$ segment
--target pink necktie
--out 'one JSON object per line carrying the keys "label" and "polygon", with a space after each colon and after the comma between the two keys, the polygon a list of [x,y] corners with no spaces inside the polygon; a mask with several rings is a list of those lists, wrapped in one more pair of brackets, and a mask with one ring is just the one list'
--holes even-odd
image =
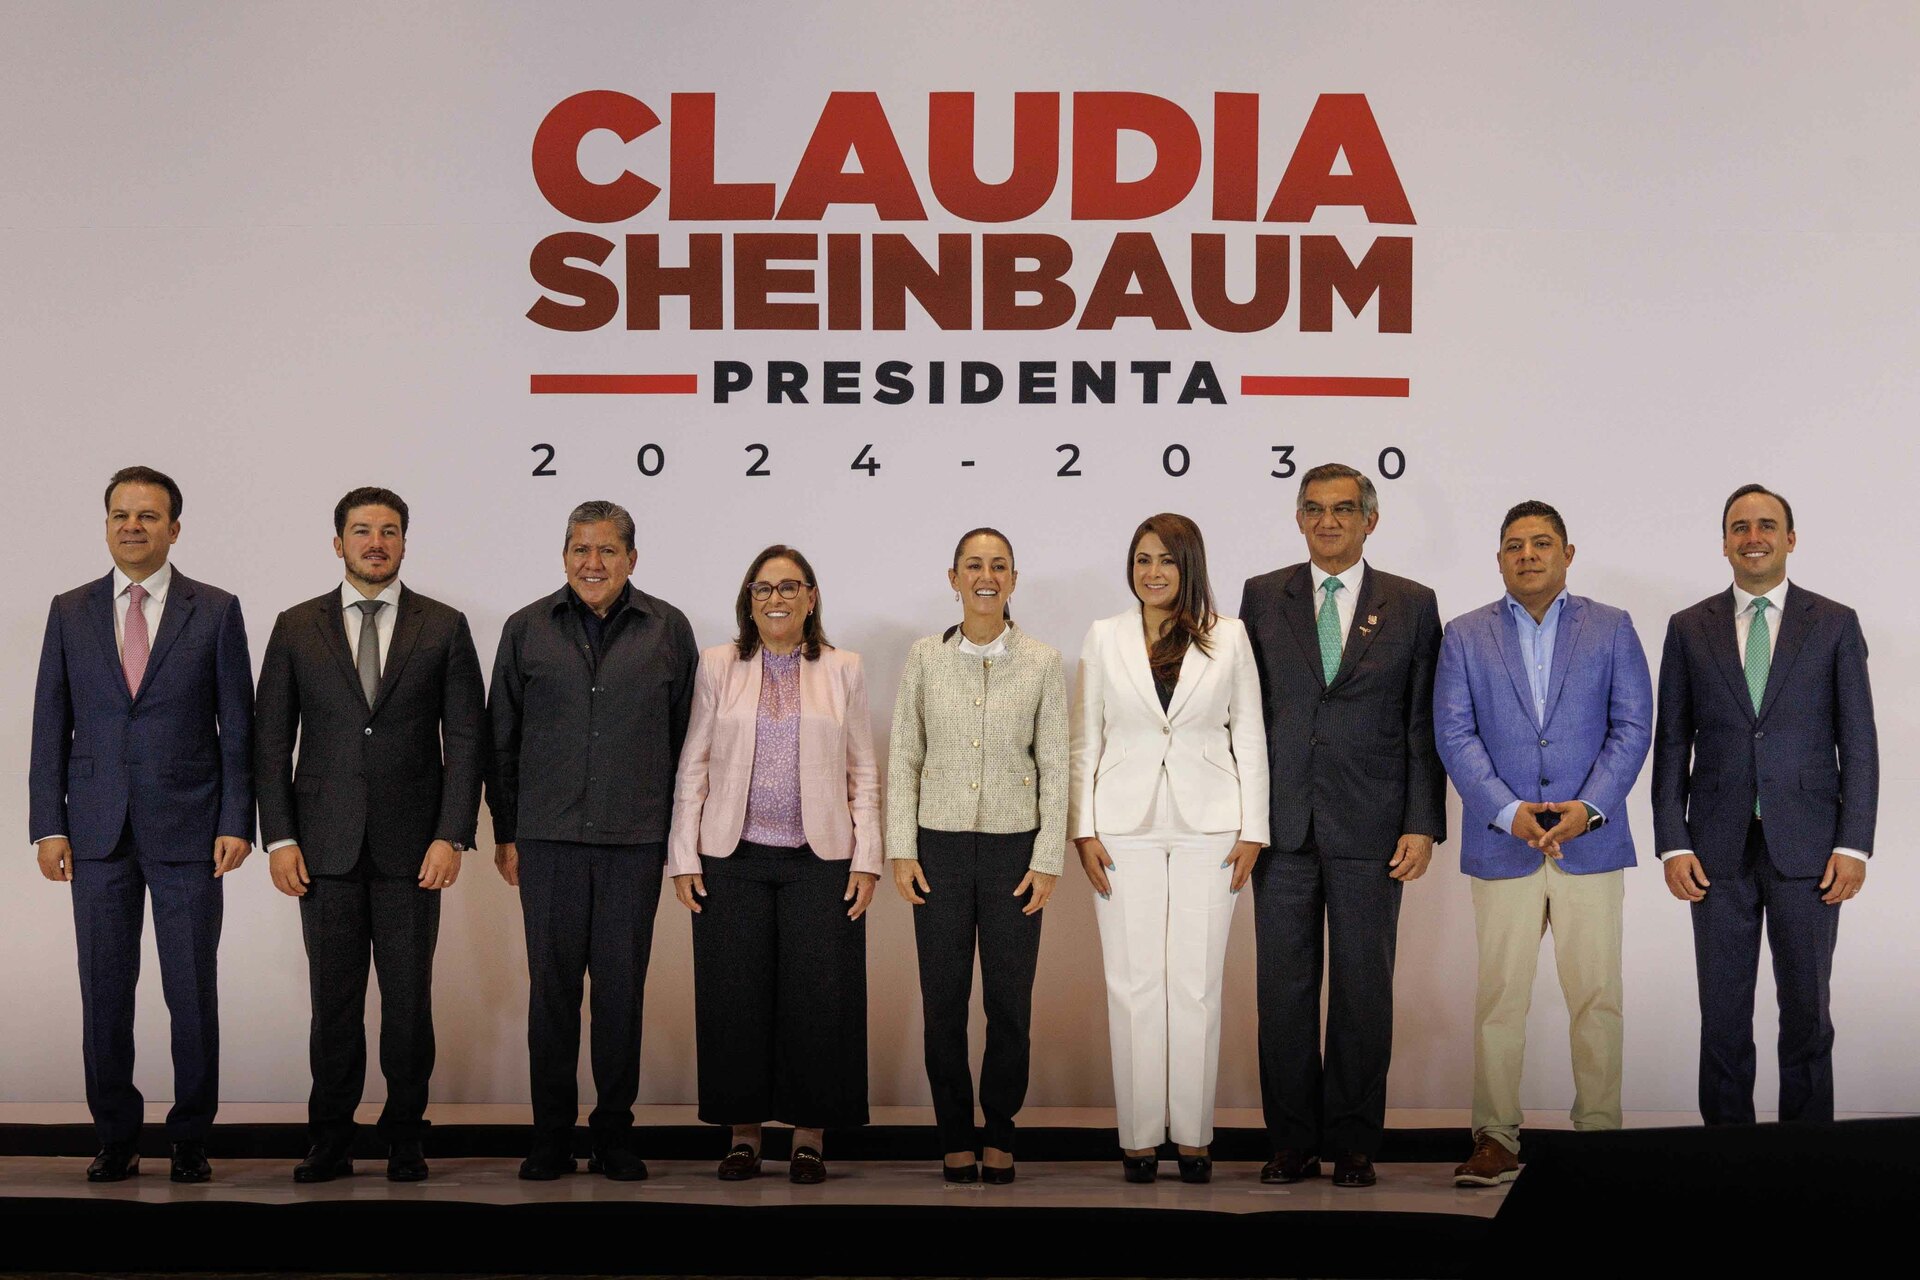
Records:
{"label": "pink necktie", "polygon": [[142,604],[149,594],[139,583],[129,587],[129,605],[124,628],[122,663],[130,694],[137,697],[150,655],[150,638]]}

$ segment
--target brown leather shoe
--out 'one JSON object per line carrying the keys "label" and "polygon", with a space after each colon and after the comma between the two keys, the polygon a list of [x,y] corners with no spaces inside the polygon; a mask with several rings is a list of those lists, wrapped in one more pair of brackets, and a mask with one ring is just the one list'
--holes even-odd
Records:
{"label": "brown leather shoe", "polygon": [[1373,1186],[1378,1179],[1371,1158],[1362,1153],[1349,1153],[1336,1158],[1332,1180],[1332,1186],[1346,1188],[1361,1188]]}
{"label": "brown leather shoe", "polygon": [[1310,1178],[1318,1178],[1321,1173],[1321,1163],[1319,1158],[1294,1149],[1283,1149],[1272,1157],[1260,1170],[1260,1182],[1267,1184],[1291,1184]]}
{"label": "brown leather shoe", "polygon": [[818,1185],[826,1180],[827,1172],[821,1153],[811,1146],[801,1146],[791,1150],[789,1166],[789,1182],[800,1185]]}
{"label": "brown leather shoe", "polygon": [[742,1181],[757,1176],[761,1168],[761,1155],[748,1143],[739,1143],[732,1148],[718,1165],[717,1176],[722,1181]]}
{"label": "brown leather shoe", "polygon": [[1519,1166],[1518,1157],[1490,1135],[1480,1134],[1469,1160],[1455,1168],[1454,1179],[1457,1186],[1494,1186],[1513,1181],[1517,1177]]}

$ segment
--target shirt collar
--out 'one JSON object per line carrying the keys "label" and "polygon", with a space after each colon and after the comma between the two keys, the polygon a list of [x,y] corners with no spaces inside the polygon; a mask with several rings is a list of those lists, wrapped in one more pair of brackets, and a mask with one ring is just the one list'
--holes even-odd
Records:
{"label": "shirt collar", "polygon": [[1013,625],[1009,622],[993,640],[985,645],[978,645],[968,639],[963,632],[956,632],[957,646],[962,653],[985,658],[998,658],[1006,653],[1013,630]]}
{"label": "shirt collar", "polygon": [[[366,599],[355,586],[343,579],[340,592],[342,611],[355,609],[359,602]],[[372,598],[397,609],[401,594],[401,581],[397,577]]]}
{"label": "shirt collar", "polygon": [[1348,593],[1349,598],[1355,598],[1363,577],[1365,564],[1364,560],[1356,562],[1338,574],[1329,574],[1317,565],[1309,561],[1313,589],[1317,593],[1323,591],[1325,581],[1330,577],[1336,577],[1341,581],[1343,590]]}
{"label": "shirt collar", "polygon": [[[1783,608],[1788,588],[1788,581],[1783,578],[1781,582],[1763,595],[1769,601],[1769,608],[1777,616]],[[1732,587],[1734,599],[1736,616],[1748,612],[1751,608],[1753,601],[1759,598],[1736,585]]]}
{"label": "shirt collar", "polygon": [[[160,604],[164,605],[170,586],[172,575],[172,566],[170,562],[165,564],[141,584],[151,599]],[[133,582],[116,564],[113,573],[114,598],[125,595]]]}
{"label": "shirt collar", "polygon": [[1557,619],[1569,596],[1569,590],[1564,587],[1551,603],[1539,622],[1535,623],[1530,611],[1512,596],[1510,592],[1503,595],[1503,600],[1509,611],[1524,622],[1542,627]]}

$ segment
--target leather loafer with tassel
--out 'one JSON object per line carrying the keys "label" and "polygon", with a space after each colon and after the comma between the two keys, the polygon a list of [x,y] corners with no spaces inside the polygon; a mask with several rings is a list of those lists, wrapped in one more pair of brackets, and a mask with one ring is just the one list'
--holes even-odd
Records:
{"label": "leather loafer with tassel", "polygon": [[86,1172],[86,1180],[91,1183],[103,1183],[118,1182],[138,1172],[140,1159],[135,1141],[129,1140],[106,1143],[90,1164]]}

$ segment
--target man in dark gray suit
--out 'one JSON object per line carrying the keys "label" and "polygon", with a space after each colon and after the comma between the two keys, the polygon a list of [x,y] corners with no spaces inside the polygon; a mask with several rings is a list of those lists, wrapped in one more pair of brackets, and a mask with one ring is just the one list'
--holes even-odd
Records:
{"label": "man in dark gray suit", "polygon": [[388,1147],[388,1178],[418,1182],[428,1174],[421,1144],[435,1053],[430,984],[443,889],[452,884],[474,836],[483,772],[484,689],[469,626],[461,613],[400,584],[409,514],[405,501],[385,488],[359,488],[342,497],[334,512],[334,550],[346,569],[343,584],[279,615],[266,650],[256,701],[255,766],[262,835],[276,888],[299,900],[312,997],[310,1153],[293,1171],[297,1182],[323,1182],[351,1172],[351,1146],[366,1074],[365,1001],[370,957],[377,972],[382,1001],[380,1061],[388,1096],[377,1130]]}
{"label": "man in dark gray suit", "polygon": [[1796,542],[1792,509],[1784,498],[1755,483],[1734,491],[1722,509],[1723,551],[1733,570],[1733,586],[1673,616],[1662,655],[1654,752],[1653,801],[1656,840],[1669,890],[1691,904],[1702,1028],[1698,1102],[1706,1124],[1752,1123],[1756,1062],[1752,1021],[1762,927],[1772,954],[1779,1010],[1779,1116],[1782,1121],[1831,1121],[1834,1113],[1830,984],[1840,905],[1860,892],[1872,850],[1878,791],[1877,738],[1863,635],[1854,610],[1786,581],[1786,561]]}
{"label": "man in dark gray suit", "polygon": [[632,1146],[632,1108],[638,1093],[642,1000],[672,807],[674,777],[689,721],[698,653],[689,624],[680,610],[631,586],[637,556],[633,518],[616,503],[584,502],[571,513],[562,547],[566,584],[508,618],[497,651],[488,706],[492,751],[488,790],[500,875],[521,891],[530,979],[528,1026],[534,1141],[520,1177],[547,1181],[572,1172],[583,983],[591,972],[591,1061],[599,1100],[590,1119],[593,1171],[622,1182],[644,1179],[648,1168]]}
{"label": "man in dark gray suit", "polygon": [[[1262,1170],[1262,1182],[1288,1183],[1319,1175],[1321,1154],[1335,1156],[1335,1186],[1367,1187],[1377,1180],[1372,1163],[1382,1138],[1392,1035],[1392,983],[1402,885],[1424,873],[1436,841],[1445,840],[1444,775],[1433,732],[1432,695],[1442,633],[1435,595],[1425,586],[1375,570],[1362,559],[1364,544],[1380,518],[1372,481],[1351,467],[1326,463],[1303,475],[1295,514],[1310,560],[1248,580],[1240,607],[1261,675],[1269,758],[1271,843],[1253,871],[1262,1097],[1272,1157]],[[1324,928],[1329,976],[1325,1064],[1319,1027]]]}

